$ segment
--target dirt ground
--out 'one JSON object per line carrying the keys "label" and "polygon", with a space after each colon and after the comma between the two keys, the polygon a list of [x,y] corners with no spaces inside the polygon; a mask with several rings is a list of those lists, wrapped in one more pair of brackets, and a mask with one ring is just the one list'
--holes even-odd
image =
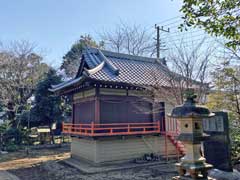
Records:
{"label": "dirt ground", "polygon": [[65,146],[61,148],[45,149],[31,150],[28,156],[25,151],[21,151],[9,153],[8,154],[0,155],[0,170],[7,170],[20,169],[32,167],[42,163],[47,162],[53,160],[62,160],[70,157],[70,150],[68,146]]}
{"label": "dirt ground", "polygon": [[125,170],[94,174],[85,174],[76,169],[65,164],[61,161],[70,157],[69,147],[64,147],[62,148],[48,149],[32,150],[28,157],[24,151],[20,152],[10,153],[0,156],[0,170],[6,170],[11,173],[16,175],[22,180],[147,180],[169,180],[172,176],[177,175],[175,171],[166,165],[164,168],[160,167],[153,167],[133,169]]}

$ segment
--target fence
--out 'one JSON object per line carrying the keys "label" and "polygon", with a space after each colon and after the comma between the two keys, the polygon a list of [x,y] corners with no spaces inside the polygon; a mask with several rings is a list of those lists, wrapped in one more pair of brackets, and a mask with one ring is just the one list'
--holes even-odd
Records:
{"label": "fence", "polygon": [[158,122],[140,123],[121,123],[101,124],[97,124],[93,122],[90,124],[77,124],[63,123],[63,133],[75,135],[90,136],[104,136],[123,135],[127,135],[148,134],[159,133],[161,132],[160,121],[156,121]]}

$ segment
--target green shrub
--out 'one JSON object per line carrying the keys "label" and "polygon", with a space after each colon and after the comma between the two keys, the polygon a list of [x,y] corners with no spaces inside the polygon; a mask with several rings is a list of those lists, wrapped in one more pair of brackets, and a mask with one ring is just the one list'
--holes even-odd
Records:
{"label": "green shrub", "polygon": [[6,145],[6,151],[11,152],[17,151],[19,148],[16,144],[12,143],[10,143]]}
{"label": "green shrub", "polygon": [[9,144],[9,142],[13,142],[15,144],[20,145],[22,142],[22,134],[21,130],[20,130],[16,128],[9,128],[5,133],[4,135],[5,137],[6,144]]}
{"label": "green shrub", "polygon": [[232,160],[234,164],[239,163],[240,161],[240,128],[234,127],[236,128],[231,128],[230,134],[232,142],[231,147],[232,145]]}
{"label": "green shrub", "polygon": [[4,123],[0,125],[0,133],[2,134],[6,132],[8,127],[8,124],[6,123]]}

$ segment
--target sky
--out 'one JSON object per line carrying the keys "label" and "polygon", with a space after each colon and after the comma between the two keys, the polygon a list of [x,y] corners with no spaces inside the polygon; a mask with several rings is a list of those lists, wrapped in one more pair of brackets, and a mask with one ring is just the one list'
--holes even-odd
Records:
{"label": "sky", "polygon": [[0,42],[5,44],[15,40],[27,40],[37,45],[38,50],[42,52],[44,56],[44,60],[51,65],[57,67],[61,64],[62,58],[70,48],[73,43],[78,40],[81,35],[90,34],[94,39],[98,40],[100,32],[113,28],[122,21],[123,22],[129,24],[136,24],[145,27],[154,28],[154,24],[181,15],[179,11],[181,7],[181,0],[10,0],[0,0],[0,20],[1,24],[0,29]]}

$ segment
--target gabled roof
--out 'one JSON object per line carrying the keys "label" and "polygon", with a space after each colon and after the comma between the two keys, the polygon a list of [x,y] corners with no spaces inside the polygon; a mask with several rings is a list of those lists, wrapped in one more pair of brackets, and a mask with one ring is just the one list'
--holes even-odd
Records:
{"label": "gabled roof", "polygon": [[71,80],[61,84],[52,87],[51,91],[58,91],[65,88],[73,85],[86,78],[98,81],[110,82],[119,83],[124,83],[136,86],[166,86],[171,87],[169,83],[169,76],[172,72],[159,60],[155,58],[150,58],[130,55],[102,50],[96,48],[88,47],[83,53],[80,66],[77,74],[75,78]]}

